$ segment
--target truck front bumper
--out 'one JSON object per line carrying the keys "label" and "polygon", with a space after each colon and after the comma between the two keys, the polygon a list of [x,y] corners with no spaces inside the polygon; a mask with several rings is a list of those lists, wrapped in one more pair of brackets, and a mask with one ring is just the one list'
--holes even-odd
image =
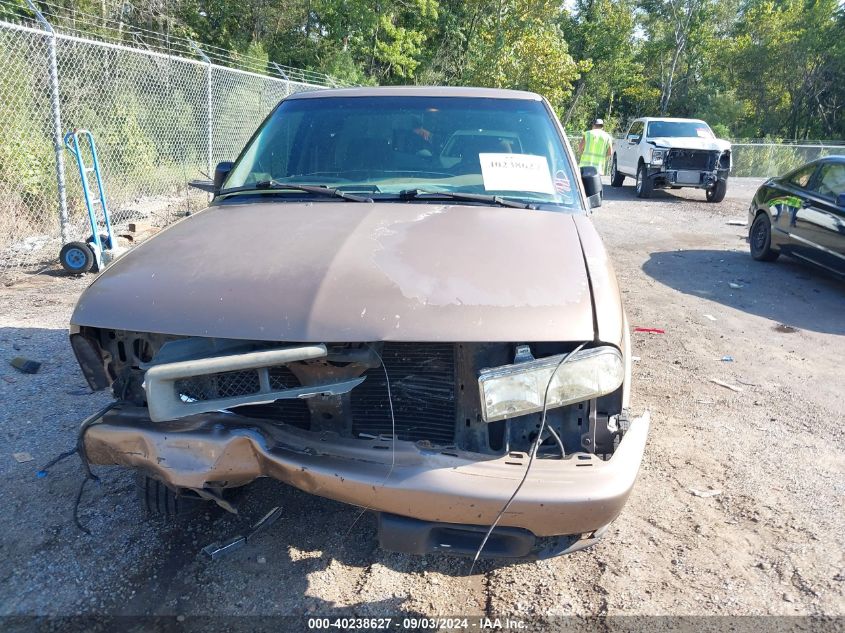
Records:
{"label": "truck front bumper", "polygon": [[[274,477],[303,491],[380,512],[427,522],[489,527],[518,484],[527,465],[528,455],[514,452],[501,457],[431,447],[384,437],[375,439],[351,439],[328,433],[315,433],[222,412],[197,415],[174,422],[151,423],[144,408],[124,407],[108,411],[85,430],[83,438],[87,458],[91,464],[114,464],[137,468],[179,490],[242,486],[261,476]],[[501,520],[500,526],[526,529],[536,537],[589,534],[608,525],[621,511],[634,484],[644,451],[649,424],[648,413],[634,420],[612,457],[606,461],[587,453],[574,454],[565,459],[535,459],[523,488]]]}
{"label": "truck front bumper", "polygon": [[703,170],[691,170],[673,169],[662,166],[656,167],[650,166],[647,171],[647,177],[652,180],[654,188],[671,187],[682,187],[706,189],[711,187],[720,179],[727,179],[730,171],[725,169]]}
{"label": "truck front bumper", "polygon": [[648,171],[648,177],[654,182],[654,188],[669,187],[679,187],[700,188],[705,189],[714,185],[718,179],[727,177],[727,174],[721,174],[719,170],[710,171],[666,169],[663,167],[651,167]]}

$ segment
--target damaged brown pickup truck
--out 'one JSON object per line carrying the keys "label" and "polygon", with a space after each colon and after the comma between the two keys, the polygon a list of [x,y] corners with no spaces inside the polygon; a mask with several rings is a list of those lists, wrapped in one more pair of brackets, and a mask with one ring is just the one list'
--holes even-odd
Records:
{"label": "damaged brown pickup truck", "polygon": [[630,346],[626,319],[611,264],[587,213],[601,202],[601,182],[588,168],[576,178],[572,152],[549,104],[534,93],[464,88],[378,88],[317,91],[289,96],[269,115],[236,162],[218,165],[210,208],[178,222],[114,262],[83,294],[72,317],[71,343],[90,386],[114,391],[115,405],[85,428],[82,444],[89,463],[126,465],[140,472],[147,508],[169,514],[200,498],[224,504],[228,490],[265,477],[378,513],[380,545],[395,551],[475,553],[490,525],[498,522],[483,550],[486,556],[523,558],[568,553],[594,543],[620,512],[635,481],[646,442],[649,417],[629,418]]}

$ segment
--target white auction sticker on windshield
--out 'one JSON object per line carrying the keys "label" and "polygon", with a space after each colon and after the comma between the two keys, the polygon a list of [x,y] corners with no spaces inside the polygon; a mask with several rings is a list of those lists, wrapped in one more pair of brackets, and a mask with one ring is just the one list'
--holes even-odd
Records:
{"label": "white auction sticker on windshield", "polygon": [[552,194],[555,192],[546,156],[502,153],[480,153],[479,158],[485,191],[522,191]]}

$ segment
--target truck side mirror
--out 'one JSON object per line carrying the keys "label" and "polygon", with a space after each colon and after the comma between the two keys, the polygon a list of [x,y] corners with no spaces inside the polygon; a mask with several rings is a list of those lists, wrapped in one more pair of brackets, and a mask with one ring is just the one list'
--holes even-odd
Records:
{"label": "truck side mirror", "polygon": [[603,188],[600,176],[596,167],[592,166],[585,166],[580,168],[581,177],[585,192],[589,200],[590,208],[596,208],[602,205],[602,194]]}
{"label": "truck side mirror", "polygon": [[637,144],[641,140],[641,136],[636,134],[629,134],[627,138],[628,142],[631,144]]}
{"label": "truck side mirror", "polygon": [[225,180],[231,171],[234,165],[234,163],[230,161],[224,161],[219,163],[218,163],[215,169],[213,183],[215,195],[219,193]]}

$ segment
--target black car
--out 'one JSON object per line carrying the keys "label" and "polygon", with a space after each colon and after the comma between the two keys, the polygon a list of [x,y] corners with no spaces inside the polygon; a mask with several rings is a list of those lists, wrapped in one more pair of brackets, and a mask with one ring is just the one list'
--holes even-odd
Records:
{"label": "black car", "polygon": [[749,242],[752,257],[759,261],[775,261],[781,253],[805,260],[845,277],[845,156],[829,156],[808,163],[782,176],[768,180],[757,190],[749,209]]}

